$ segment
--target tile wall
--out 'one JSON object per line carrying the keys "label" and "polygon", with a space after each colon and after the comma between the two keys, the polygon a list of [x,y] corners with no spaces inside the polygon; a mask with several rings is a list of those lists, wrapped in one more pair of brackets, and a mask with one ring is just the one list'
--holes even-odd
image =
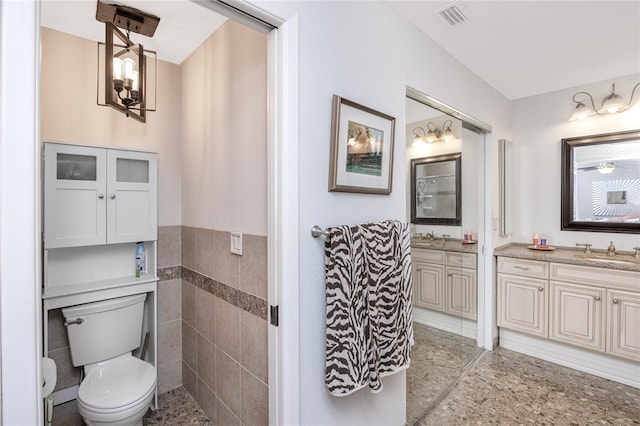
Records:
{"label": "tile wall", "polygon": [[[183,226],[159,228],[159,257],[160,293],[158,350],[162,392],[179,385],[176,377],[178,370],[174,360],[181,353],[181,382],[213,422],[226,425],[268,425],[267,266],[267,241],[265,236],[243,235],[243,256],[230,254],[230,236],[228,232]],[[181,330],[174,330],[176,312],[181,312]],[[179,350],[173,346],[179,334],[183,345]],[[175,297],[178,290],[174,287],[180,281],[181,298]],[[175,268],[179,255],[181,268]],[[178,300],[182,306],[175,306]]]}

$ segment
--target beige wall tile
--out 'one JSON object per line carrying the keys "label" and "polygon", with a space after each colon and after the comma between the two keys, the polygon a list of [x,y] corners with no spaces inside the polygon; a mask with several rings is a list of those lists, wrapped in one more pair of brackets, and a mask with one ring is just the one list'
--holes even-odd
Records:
{"label": "beige wall tile", "polygon": [[218,349],[216,352],[216,393],[218,397],[236,416],[240,416],[240,406],[241,402],[240,397],[240,365],[235,361]]}
{"label": "beige wall tile", "polygon": [[183,362],[181,360],[176,361],[158,366],[158,393],[161,394],[177,388],[182,385],[182,368]]}
{"label": "beige wall tile", "polygon": [[191,227],[185,226],[181,226],[181,265],[185,267],[190,269],[195,270],[196,252],[196,229]]}
{"label": "beige wall tile", "polygon": [[196,330],[184,321],[182,323],[182,357],[185,362],[190,366],[193,371],[197,371],[197,335]]}
{"label": "beige wall tile", "polygon": [[215,322],[216,318],[215,313],[215,301],[216,297],[212,294],[198,287],[197,292],[197,331],[209,340],[214,343],[216,342],[216,333]]}
{"label": "beige wall tile", "polygon": [[241,419],[244,425],[262,426],[260,425],[268,426],[269,422],[268,407],[268,386],[262,382],[245,369],[242,369],[241,399],[242,411]]}
{"label": "beige wall tile", "polygon": [[173,280],[164,280],[158,282],[158,323],[161,324],[169,321],[181,319],[182,306],[181,299],[181,293],[182,279],[175,279]]}
{"label": "beige wall tile", "polygon": [[214,279],[234,288],[238,288],[239,264],[239,260],[240,256],[230,253],[230,233],[222,231],[215,231],[214,277]]}
{"label": "beige wall tile", "polygon": [[215,302],[216,332],[216,345],[229,356],[238,361],[240,360],[240,309],[237,307],[221,299],[216,297]]}
{"label": "beige wall tile", "polygon": [[182,368],[182,382],[184,387],[191,396],[197,401],[198,399],[198,395],[197,376],[194,370],[191,369],[187,363],[183,363]]}
{"label": "beige wall tile", "polygon": [[214,243],[215,231],[209,229],[197,228],[195,229],[196,249],[195,270],[206,276],[213,277],[214,271]]}
{"label": "beige wall tile", "polygon": [[51,351],[63,348],[69,346],[66,328],[64,325],[64,318],[60,309],[56,309],[54,310],[50,310],[48,316],[48,350]]}
{"label": "beige wall tile", "polygon": [[196,293],[197,287],[183,279],[181,286],[181,296],[182,304],[181,308],[182,314],[182,319],[190,325],[195,328],[197,324],[197,297]]}
{"label": "beige wall tile", "polygon": [[241,324],[240,328],[241,342],[241,364],[265,383],[268,383],[268,325],[266,321],[251,314],[245,311],[241,311]]}
{"label": "beige wall tile", "polygon": [[158,267],[178,266],[181,265],[181,226],[162,226],[158,228],[158,252],[157,257],[158,263]]}
{"label": "beige wall tile", "polygon": [[215,424],[219,425],[228,426],[240,426],[241,424],[240,419],[234,415],[232,411],[219,399],[217,399],[216,419]]}
{"label": "beige wall tile", "polygon": [[244,291],[266,300],[267,298],[267,237],[243,234],[243,254],[239,259],[239,288]]}
{"label": "beige wall tile", "polygon": [[55,390],[63,389],[80,384],[80,376],[81,368],[74,368],[72,364],[69,349],[70,348],[66,347],[53,351],[49,351],[49,357],[53,359],[56,364],[57,370],[57,380]]}
{"label": "beige wall tile", "polygon": [[209,341],[200,334],[198,333],[197,340],[198,338],[197,349],[198,364],[197,373],[199,378],[203,380],[211,389],[215,389],[216,379],[216,364],[215,347],[213,343]]}
{"label": "beige wall tile", "polygon": [[198,404],[212,422],[216,420],[216,397],[214,393],[202,380],[198,380],[198,398],[197,400]]}
{"label": "beige wall tile", "polygon": [[182,359],[182,320],[176,320],[165,323],[158,324],[158,365],[162,365],[168,363],[180,360]]}

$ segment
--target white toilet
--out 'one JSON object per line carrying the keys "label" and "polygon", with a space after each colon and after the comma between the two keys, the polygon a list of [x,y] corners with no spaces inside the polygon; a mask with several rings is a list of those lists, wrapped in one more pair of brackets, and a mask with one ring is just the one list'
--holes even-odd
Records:
{"label": "white toilet", "polygon": [[68,307],[62,309],[68,334],[73,366],[84,366],[85,377],[80,385],[77,400],[78,410],[84,421],[89,426],[115,425],[120,426],[141,426],[143,417],[151,405],[155,392],[157,379],[156,370],[154,366],[133,356],[131,351],[141,346],[141,341],[145,293]]}

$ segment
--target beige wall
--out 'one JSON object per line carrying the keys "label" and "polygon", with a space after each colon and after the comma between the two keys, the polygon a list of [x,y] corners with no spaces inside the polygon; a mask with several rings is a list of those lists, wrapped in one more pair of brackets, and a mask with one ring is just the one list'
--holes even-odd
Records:
{"label": "beige wall", "polygon": [[183,104],[182,151],[182,225],[228,231],[238,231],[265,236],[267,231],[267,98],[267,35],[246,28],[232,21],[228,21],[182,64],[182,100]]}
{"label": "beige wall", "polygon": [[159,154],[159,165],[158,226],[181,225],[181,149],[180,145],[181,131],[181,71],[179,66],[158,60],[157,111],[148,113],[146,123],[140,123],[109,107],[101,106],[96,104],[97,76],[97,43],[46,28],[42,28],[41,72],[41,140],[90,145],[113,146],[153,151]]}

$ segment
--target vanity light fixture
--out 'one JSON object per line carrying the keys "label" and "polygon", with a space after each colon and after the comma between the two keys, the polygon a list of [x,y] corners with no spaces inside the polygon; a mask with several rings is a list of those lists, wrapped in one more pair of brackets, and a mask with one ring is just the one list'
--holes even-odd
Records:
{"label": "vanity light fixture", "polygon": [[[160,18],[130,7],[118,4],[108,4],[97,1],[96,21],[105,22],[106,34],[105,43],[98,43],[98,57],[100,62],[102,49],[104,52],[104,103],[100,103],[100,64],[98,68],[98,105],[109,106],[141,122],[146,122],[146,111],[155,111],[155,105],[150,109],[147,97],[147,82],[148,60],[152,59],[153,71],[157,70],[157,57],[156,52],[145,50],[142,44],[136,44],[130,38],[130,32],[137,33],[152,37],[158,25]],[[154,84],[157,84],[157,79],[154,75]],[[125,29],[126,34],[122,32],[119,28]]]}
{"label": "vanity light fixture", "polygon": [[628,103],[624,102],[621,96],[615,93],[615,83],[612,84],[611,94],[607,96],[603,99],[601,108],[597,110],[592,96],[587,92],[582,91],[578,92],[573,95],[573,101],[576,105],[576,106],[569,120],[569,121],[584,120],[590,116],[595,115],[601,115],[624,112],[632,107],[635,93],[640,85],[640,82],[634,86]]}
{"label": "vanity light fixture", "polygon": [[[448,119],[443,123],[442,130],[436,127],[434,123],[428,121],[426,130],[420,126],[413,129],[414,141],[411,147],[416,147],[423,143],[448,142],[455,140],[455,136],[451,128],[453,124],[451,120]],[[422,132],[422,135],[419,133]]]}

